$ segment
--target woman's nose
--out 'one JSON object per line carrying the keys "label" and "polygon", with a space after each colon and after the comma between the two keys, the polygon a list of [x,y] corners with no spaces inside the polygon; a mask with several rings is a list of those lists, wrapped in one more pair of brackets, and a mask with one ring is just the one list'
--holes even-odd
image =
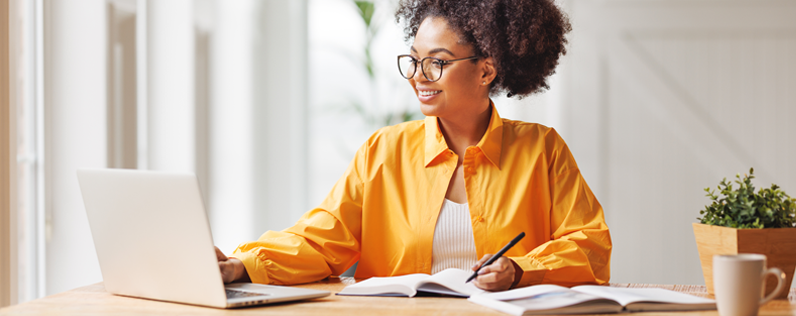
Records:
{"label": "woman's nose", "polygon": [[418,63],[414,74],[412,78],[413,80],[422,82],[423,81],[427,81],[427,78],[425,78],[421,65]]}

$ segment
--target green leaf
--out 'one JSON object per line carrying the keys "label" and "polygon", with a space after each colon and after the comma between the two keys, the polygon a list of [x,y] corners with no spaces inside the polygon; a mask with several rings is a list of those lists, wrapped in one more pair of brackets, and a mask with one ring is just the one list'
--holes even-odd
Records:
{"label": "green leaf", "polygon": [[[700,210],[702,217],[697,219],[706,224],[740,228],[783,228],[796,226],[796,201],[780,189],[778,185],[772,184],[770,189],[760,189],[756,194],[752,182],[754,169],[750,168],[749,174],[742,176],[736,173],[736,180],[729,183],[725,177],[717,188],[719,192],[718,196],[710,188],[705,189],[707,197],[713,202],[706,206],[704,210]],[[738,183],[738,189],[733,189],[732,182]]]}
{"label": "green leaf", "polygon": [[359,11],[360,16],[365,24],[366,28],[369,28],[371,23],[372,18],[375,11],[375,3],[371,1],[364,1],[358,0],[360,1],[354,1]]}

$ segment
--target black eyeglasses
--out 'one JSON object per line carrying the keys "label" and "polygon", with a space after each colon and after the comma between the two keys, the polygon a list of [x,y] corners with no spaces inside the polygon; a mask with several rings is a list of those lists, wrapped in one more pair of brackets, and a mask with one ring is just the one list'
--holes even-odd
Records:
{"label": "black eyeglasses", "polygon": [[426,79],[432,82],[438,81],[441,78],[443,70],[443,66],[453,62],[481,58],[478,56],[473,56],[464,58],[449,60],[444,60],[433,57],[426,57],[418,61],[417,59],[410,55],[398,55],[398,63],[399,71],[404,78],[411,79],[415,75],[418,63],[420,63],[422,72]]}

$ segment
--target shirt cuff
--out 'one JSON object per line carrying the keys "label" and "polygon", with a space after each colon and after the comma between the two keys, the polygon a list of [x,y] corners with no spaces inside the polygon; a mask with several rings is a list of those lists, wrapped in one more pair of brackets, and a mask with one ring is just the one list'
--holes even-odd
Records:
{"label": "shirt cuff", "polygon": [[523,270],[522,277],[518,283],[514,286],[515,288],[538,284],[542,283],[545,275],[548,270],[543,264],[534,258],[522,256],[523,257],[508,257],[513,261]]}
{"label": "shirt cuff", "polygon": [[252,283],[269,284],[270,280],[266,271],[265,262],[259,258],[256,254],[248,252],[238,252],[228,256],[231,258],[236,258],[241,260]]}

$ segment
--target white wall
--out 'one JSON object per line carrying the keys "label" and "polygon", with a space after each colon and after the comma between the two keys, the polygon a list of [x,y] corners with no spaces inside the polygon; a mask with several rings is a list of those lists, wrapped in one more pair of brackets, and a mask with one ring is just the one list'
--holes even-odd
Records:
{"label": "white wall", "polygon": [[149,0],[146,5],[147,28],[146,26],[147,98],[147,168],[151,170],[163,170],[196,172],[196,157],[194,83],[194,58],[195,54],[193,0],[153,1]]}
{"label": "white wall", "polygon": [[256,237],[267,230],[281,230],[293,224],[308,209],[307,196],[307,130],[308,126],[307,111],[308,95],[313,92],[308,89],[307,40],[307,1],[262,0],[258,2],[254,63],[255,82],[254,147],[255,210],[253,220]]}
{"label": "white wall", "polygon": [[753,181],[758,188],[778,184],[787,192],[796,192],[796,166],[793,162],[796,128],[791,124],[796,96],[792,91],[796,83],[796,18],[796,4],[789,2],[738,1],[730,3],[707,1],[674,2],[594,1],[572,1],[571,15],[573,26],[569,59],[563,74],[566,89],[563,110],[566,128],[563,132],[587,180],[603,206],[614,243],[611,282],[633,283],[704,284],[691,225],[709,202],[702,188],[715,188],[723,177],[732,178],[754,166],[757,179]]}
{"label": "white wall", "polygon": [[46,189],[46,294],[52,294],[102,280],[99,269],[76,177],[75,170],[82,167],[106,167],[106,55],[105,0],[56,0],[45,3],[45,138],[46,146],[44,154]]}
{"label": "white wall", "polygon": [[0,308],[16,303],[18,299],[17,288],[17,260],[18,256],[17,243],[16,174],[16,141],[15,107],[20,94],[15,91],[18,70],[16,66],[18,62],[20,38],[14,34],[20,30],[19,2],[14,1],[0,3],[0,50],[0,232]]}
{"label": "white wall", "polygon": [[262,1],[215,2],[210,38],[210,49],[209,170],[208,202],[214,239],[219,248],[230,254],[240,243],[256,239],[267,230],[281,230],[291,225],[306,211],[307,161],[307,72],[306,41],[307,1]]}
{"label": "white wall", "polygon": [[231,252],[241,241],[256,238],[253,226],[243,219],[253,218],[255,194],[254,179],[254,132],[254,94],[256,82],[254,80],[254,28],[256,21],[256,1],[234,1],[222,5],[215,1],[212,6],[213,23],[210,28],[209,79],[210,94],[209,125],[209,177],[207,201],[210,211],[213,234],[216,245],[224,251]]}

